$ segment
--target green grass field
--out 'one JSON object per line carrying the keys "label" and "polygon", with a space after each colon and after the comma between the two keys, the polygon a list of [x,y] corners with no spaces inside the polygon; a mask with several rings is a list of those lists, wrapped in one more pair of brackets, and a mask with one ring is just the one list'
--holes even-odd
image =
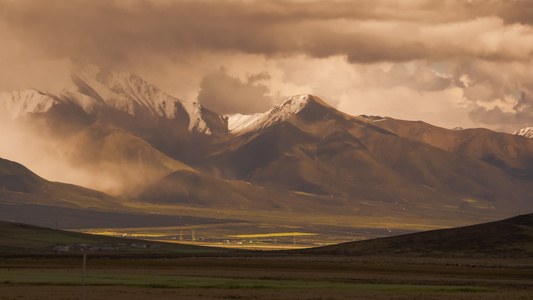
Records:
{"label": "green grass field", "polygon": [[96,244],[104,242],[97,239],[86,239],[78,237],[69,236],[62,233],[32,233],[30,234],[23,234],[11,236],[23,240],[34,241],[38,241],[50,243],[55,244],[87,244],[94,243]]}
{"label": "green grass field", "polygon": [[[86,278],[86,286],[122,286],[156,288],[169,288],[188,289],[192,288],[211,289],[300,289],[354,290],[408,292],[438,292],[483,293],[496,292],[496,289],[491,288],[468,286],[426,285],[400,284],[359,284],[340,282],[287,280],[255,279],[238,279],[214,277],[157,275],[129,274],[117,274],[87,273]],[[0,285],[74,286],[81,285],[82,277],[81,272],[57,270],[0,270]]]}

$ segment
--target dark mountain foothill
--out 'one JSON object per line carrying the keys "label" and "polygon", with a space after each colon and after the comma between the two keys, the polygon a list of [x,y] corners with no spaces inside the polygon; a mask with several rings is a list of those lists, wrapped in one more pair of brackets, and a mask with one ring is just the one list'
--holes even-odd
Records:
{"label": "dark mountain foothill", "polygon": [[476,258],[533,258],[533,214],[527,214],[499,221],[456,228],[430,231],[364,241],[353,242],[307,250],[302,253],[356,255],[389,255],[449,257]]}

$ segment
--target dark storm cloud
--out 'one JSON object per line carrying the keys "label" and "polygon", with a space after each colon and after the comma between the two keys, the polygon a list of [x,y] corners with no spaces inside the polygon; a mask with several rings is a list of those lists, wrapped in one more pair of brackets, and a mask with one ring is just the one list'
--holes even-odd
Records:
{"label": "dark storm cloud", "polygon": [[[0,56],[2,83],[7,86],[12,73],[7,65],[15,61],[43,60],[72,57],[113,69],[137,72],[185,98],[195,100],[200,89],[200,102],[223,113],[265,111],[272,100],[266,94],[288,95],[295,92],[323,91],[357,113],[360,106],[354,95],[364,91],[377,102],[392,89],[406,88],[405,100],[411,97],[410,91],[433,96],[427,99],[427,110],[434,106],[436,116],[439,99],[449,98],[449,89],[457,89],[453,103],[458,107],[479,107],[469,115],[476,122],[526,122],[532,115],[528,98],[522,98],[518,104],[510,97],[518,93],[533,94],[533,84],[529,78],[533,78],[533,1],[525,0],[330,0],[274,0],[268,1],[238,0],[156,0],[144,1],[40,0],[0,0]],[[233,77],[251,72],[258,73],[267,69],[272,78],[250,77],[243,81]],[[429,66],[437,62],[458,67],[437,72]],[[400,65],[418,64],[422,67],[405,73]],[[214,72],[221,63],[229,67],[233,72]],[[379,71],[366,73],[365,65],[372,69],[379,64]],[[229,95],[240,92],[243,96]],[[406,111],[414,108],[406,106]]]}
{"label": "dark storm cloud", "polygon": [[531,29],[517,23],[506,29],[504,22],[517,22],[524,18],[519,14],[512,14],[512,8],[527,5],[520,1],[511,1],[507,10],[499,18],[496,9],[502,6],[490,1],[398,1],[291,1],[287,0],[247,2],[232,1],[30,1],[28,0],[0,2],[1,21],[29,49],[38,47],[51,57],[73,56],[99,63],[112,63],[129,62],[153,55],[185,60],[183,54],[199,51],[216,52],[233,52],[270,55],[285,55],[304,54],[314,57],[326,57],[334,55],[346,55],[351,62],[408,61],[418,59],[480,58],[491,60],[527,60],[532,57],[533,45],[523,45],[519,50],[515,47],[522,38],[533,36]]}
{"label": "dark storm cloud", "polygon": [[[488,10],[488,12],[501,18],[507,23],[533,24],[533,2],[529,0],[514,0],[510,1],[491,1],[490,5],[485,5],[485,10]],[[482,9],[483,3],[478,8]]]}
{"label": "dark storm cloud", "polygon": [[247,82],[242,82],[239,78],[234,78],[228,75],[223,70],[219,72],[207,75],[201,82],[200,91],[198,97],[198,101],[204,106],[221,114],[233,114],[237,113],[246,114],[251,114],[266,111],[272,107],[272,99],[266,95],[269,90],[265,85],[258,83],[259,80],[268,79],[268,74],[264,73],[249,76]]}

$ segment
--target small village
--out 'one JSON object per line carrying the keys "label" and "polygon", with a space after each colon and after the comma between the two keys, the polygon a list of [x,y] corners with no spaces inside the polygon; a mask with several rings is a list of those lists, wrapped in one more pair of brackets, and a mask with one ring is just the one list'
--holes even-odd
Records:
{"label": "small village", "polygon": [[127,251],[133,249],[156,249],[161,247],[158,245],[147,244],[135,243],[130,244],[122,243],[118,243],[116,244],[103,244],[99,245],[87,244],[81,244],[61,245],[55,246],[52,250],[55,252],[116,252]]}

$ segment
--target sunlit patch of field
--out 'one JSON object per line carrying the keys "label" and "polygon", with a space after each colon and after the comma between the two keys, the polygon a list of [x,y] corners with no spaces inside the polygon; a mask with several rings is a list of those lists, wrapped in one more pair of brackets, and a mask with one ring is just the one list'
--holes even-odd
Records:
{"label": "sunlit patch of field", "polygon": [[210,224],[191,226],[159,227],[127,228],[85,229],[76,231],[92,234],[120,237],[128,237],[163,242],[183,243],[206,246],[212,246],[230,248],[239,248],[268,250],[291,249],[295,249],[312,247],[318,245],[323,245],[335,243],[338,236],[331,236],[327,233],[293,232],[295,231],[288,232],[287,229],[294,229],[300,226],[274,226],[263,224],[237,223],[232,223],[228,224]]}
{"label": "sunlit patch of field", "polygon": [[315,245],[297,244],[291,244],[287,243],[285,244],[271,243],[249,242],[239,242],[241,243],[233,242],[212,242],[192,241],[166,240],[152,239],[149,241],[172,243],[177,243],[181,244],[190,245],[221,248],[234,249],[257,250],[267,251],[276,250],[289,250],[306,249],[314,246]]}
{"label": "sunlit patch of field", "polygon": [[260,234],[240,235],[232,235],[229,237],[244,238],[250,238],[269,237],[282,237],[293,236],[291,237],[298,236],[307,236],[318,235],[315,233],[307,233],[295,232],[292,232],[288,233],[274,233]]}
{"label": "sunlit patch of field", "polygon": [[97,235],[116,236],[126,236],[134,238],[140,237],[147,238],[161,237],[168,236],[164,234],[160,234],[140,233],[122,233],[115,231],[105,231],[93,230],[95,229],[88,231],[83,231],[81,232],[88,233]]}

